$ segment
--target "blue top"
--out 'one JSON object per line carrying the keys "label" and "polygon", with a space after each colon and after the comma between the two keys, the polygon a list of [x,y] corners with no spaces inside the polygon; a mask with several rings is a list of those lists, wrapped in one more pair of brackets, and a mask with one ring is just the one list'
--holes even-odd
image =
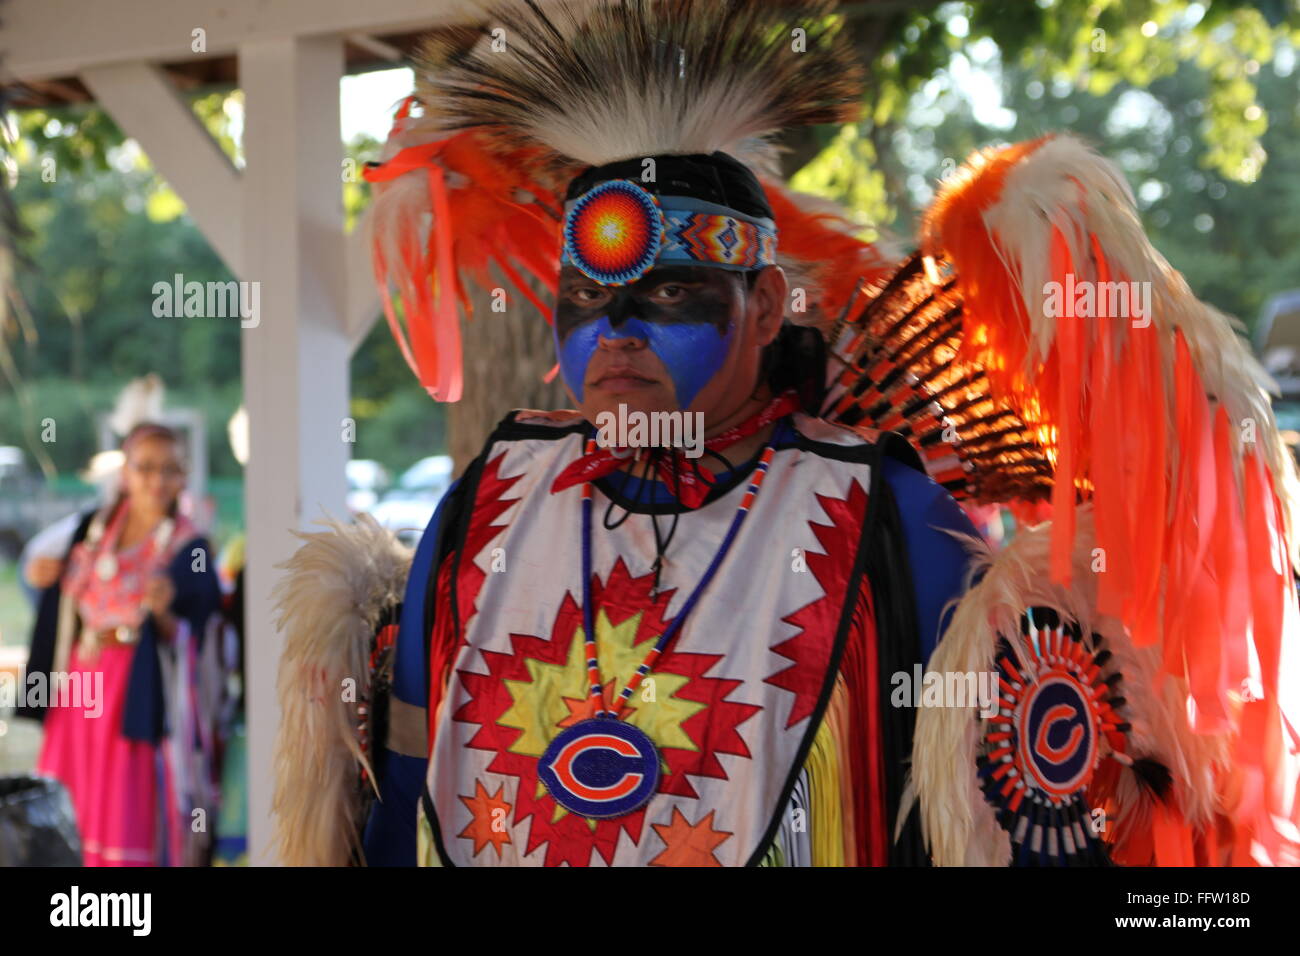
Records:
{"label": "blue top", "polygon": [[[882,455],[883,476],[896,500],[911,575],[923,661],[928,661],[952,612],[948,605],[963,593],[969,555],[950,531],[977,537],[975,528],[959,505],[933,480],[904,463]],[[373,866],[414,866],[416,862],[416,822],[428,760],[385,751],[374,756],[381,797],[369,817],[363,840],[367,863]],[[430,578],[443,511],[457,481],[439,504],[417,548],[406,589],[396,644],[393,692],[401,701],[421,707],[427,706],[427,676],[422,629],[426,585]],[[615,490],[648,503],[670,503],[674,496],[660,481],[640,485],[641,478],[617,471],[605,479]],[[774,431],[774,444],[779,448],[794,442],[795,434],[787,418]],[[733,472],[719,473],[718,481],[725,481]]]}

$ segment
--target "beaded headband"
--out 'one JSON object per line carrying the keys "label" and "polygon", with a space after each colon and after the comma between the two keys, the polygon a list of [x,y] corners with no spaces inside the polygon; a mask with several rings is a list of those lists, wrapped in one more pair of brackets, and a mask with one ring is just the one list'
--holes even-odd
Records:
{"label": "beaded headband", "polygon": [[674,264],[708,266],[740,271],[754,270],[775,263],[777,233],[772,219],[748,216],[725,206],[685,196],[656,196],[628,179],[613,179],[599,183],[566,205],[561,263],[574,266],[598,284],[616,286],[634,282],[653,267]]}

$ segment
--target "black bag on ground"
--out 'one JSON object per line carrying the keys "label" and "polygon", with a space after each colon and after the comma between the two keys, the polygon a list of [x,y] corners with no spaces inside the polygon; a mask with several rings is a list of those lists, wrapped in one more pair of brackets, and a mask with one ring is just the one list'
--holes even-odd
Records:
{"label": "black bag on ground", "polygon": [[58,781],[51,778],[25,775],[0,776],[0,867],[29,866],[82,866],[81,850],[74,812],[68,792]]}

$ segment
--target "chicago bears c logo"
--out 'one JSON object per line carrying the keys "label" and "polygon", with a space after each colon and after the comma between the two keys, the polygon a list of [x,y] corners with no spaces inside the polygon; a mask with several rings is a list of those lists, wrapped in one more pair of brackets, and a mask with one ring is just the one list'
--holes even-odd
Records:
{"label": "chicago bears c logo", "polygon": [[553,739],[539,761],[538,776],[559,805],[571,812],[590,818],[611,818],[631,813],[646,803],[656,790],[659,774],[659,758],[653,744],[645,733],[633,726],[613,718],[596,718],[583,721],[564,730]]}
{"label": "chicago bears c logo", "polygon": [[1043,789],[1051,794],[1064,795],[1073,793],[1085,784],[1096,761],[1097,737],[1094,719],[1085,690],[1073,676],[1063,672],[1049,673],[1029,690],[1021,704],[1022,731],[1020,738],[1023,762]]}

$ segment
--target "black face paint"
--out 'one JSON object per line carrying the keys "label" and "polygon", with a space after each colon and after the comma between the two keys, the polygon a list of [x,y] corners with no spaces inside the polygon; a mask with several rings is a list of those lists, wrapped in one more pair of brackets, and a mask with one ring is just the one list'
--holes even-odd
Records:
{"label": "black face paint", "polygon": [[[623,286],[600,286],[572,266],[562,269],[556,316],[556,327],[561,341],[579,324],[607,315],[613,328],[632,317],[663,324],[689,322],[715,325],[721,333],[729,323],[740,296],[741,281],[737,274],[711,267],[695,266],[668,266],[652,270],[636,282]],[[679,291],[671,294],[664,286],[677,286]]]}

